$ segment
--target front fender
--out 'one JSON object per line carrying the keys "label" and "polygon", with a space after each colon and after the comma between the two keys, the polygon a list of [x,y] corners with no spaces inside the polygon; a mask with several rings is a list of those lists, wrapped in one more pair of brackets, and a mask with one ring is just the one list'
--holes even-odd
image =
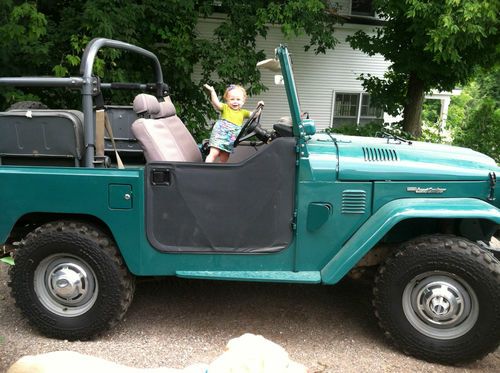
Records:
{"label": "front fender", "polygon": [[500,225],[500,210],[493,206],[481,200],[469,198],[458,198],[454,199],[446,198],[411,198],[391,201],[383,206],[365,222],[361,228],[346,242],[335,256],[325,265],[321,271],[322,282],[326,284],[335,284],[349,272],[367,252],[371,250],[379,241],[387,233],[398,223],[404,220],[412,218],[477,218],[489,220],[496,224]]}

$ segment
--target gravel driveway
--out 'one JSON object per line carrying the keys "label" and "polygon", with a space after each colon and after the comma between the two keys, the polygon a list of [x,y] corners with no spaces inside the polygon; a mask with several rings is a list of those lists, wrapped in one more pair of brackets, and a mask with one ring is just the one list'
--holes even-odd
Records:
{"label": "gravel driveway", "polygon": [[7,266],[0,263],[0,372],[4,372],[15,360],[26,354],[34,354],[58,350],[71,350],[96,356],[135,367],[155,367],[164,366],[180,368],[196,362],[208,363],[222,352],[228,340],[247,332],[259,334],[283,346],[294,360],[306,365],[312,372],[500,372],[500,349],[478,362],[462,367],[452,367],[429,363],[406,356],[391,346],[377,327],[370,305],[370,288],[364,284],[348,282],[332,287],[326,286],[225,282],[167,281],[143,281],[138,284],[135,299],[123,322],[97,340],[89,342],[69,342],[45,338],[27,324],[15,307],[7,289]]}

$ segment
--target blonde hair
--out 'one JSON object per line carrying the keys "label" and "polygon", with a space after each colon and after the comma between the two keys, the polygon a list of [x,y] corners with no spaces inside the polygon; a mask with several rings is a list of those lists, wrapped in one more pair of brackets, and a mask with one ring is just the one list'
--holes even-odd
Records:
{"label": "blonde hair", "polygon": [[229,93],[231,91],[235,89],[239,89],[243,94],[244,99],[246,100],[247,96],[246,90],[242,86],[233,84],[232,84],[227,87],[223,96],[223,99],[226,100]]}

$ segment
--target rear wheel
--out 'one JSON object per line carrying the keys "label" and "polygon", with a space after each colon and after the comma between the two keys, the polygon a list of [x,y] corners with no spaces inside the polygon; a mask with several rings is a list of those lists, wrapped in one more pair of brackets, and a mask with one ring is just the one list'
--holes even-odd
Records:
{"label": "rear wheel", "polygon": [[97,228],[85,223],[62,221],[43,225],[27,235],[15,253],[15,264],[10,271],[10,285],[16,304],[28,319],[30,323],[47,336],[71,340],[91,338],[115,325],[123,316],[131,303],[135,286],[134,279],[125,267],[113,241],[107,235]]}
{"label": "rear wheel", "polygon": [[500,340],[500,263],[491,254],[472,242],[455,236],[433,235],[418,238],[408,242],[381,266],[375,279],[374,296],[374,307],[381,326],[395,343],[406,352],[419,358],[444,363],[456,363],[473,361],[496,349]]}

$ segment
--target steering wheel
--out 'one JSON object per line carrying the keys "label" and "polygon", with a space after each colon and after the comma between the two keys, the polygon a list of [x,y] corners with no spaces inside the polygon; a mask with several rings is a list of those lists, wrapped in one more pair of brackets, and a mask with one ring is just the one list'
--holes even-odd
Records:
{"label": "steering wheel", "polygon": [[260,119],[262,110],[264,105],[259,104],[248,119],[243,125],[241,130],[234,142],[234,147],[236,147],[239,143],[248,139],[257,134],[255,130],[260,124]]}

